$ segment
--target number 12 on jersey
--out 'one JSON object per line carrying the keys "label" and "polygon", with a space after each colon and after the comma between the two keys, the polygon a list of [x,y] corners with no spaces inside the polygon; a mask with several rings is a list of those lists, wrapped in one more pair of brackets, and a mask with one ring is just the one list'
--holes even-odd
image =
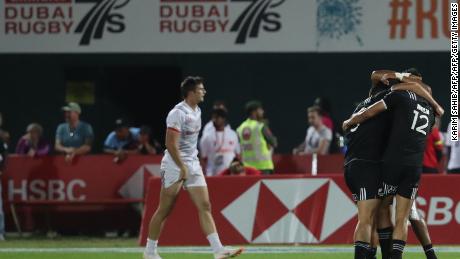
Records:
{"label": "number 12 on jersey", "polygon": [[[427,128],[429,123],[429,119],[427,115],[423,114],[420,114],[419,111],[415,110],[413,110],[414,114],[414,116],[412,124],[411,129],[423,134],[423,135],[427,135],[426,128]],[[424,119],[425,123],[422,125],[416,127],[419,121],[423,121]]]}

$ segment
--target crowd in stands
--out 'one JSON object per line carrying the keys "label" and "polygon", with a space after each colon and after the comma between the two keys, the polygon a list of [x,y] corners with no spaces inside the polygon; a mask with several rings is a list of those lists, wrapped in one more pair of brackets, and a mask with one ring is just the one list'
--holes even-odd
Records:
{"label": "crowd in stands", "polygon": [[[200,156],[204,170],[207,176],[227,175],[248,175],[271,174],[274,170],[272,156],[278,144],[278,140],[269,127],[268,120],[265,115],[262,103],[258,101],[251,101],[246,104],[246,119],[234,129],[228,122],[228,109],[223,101],[216,101],[213,106],[211,114],[211,120],[203,127],[199,144]],[[55,153],[64,154],[66,161],[71,162],[77,156],[91,153],[94,137],[92,126],[87,122],[80,120],[82,111],[78,103],[71,102],[62,108],[65,121],[57,126],[54,147],[43,136],[43,127],[37,123],[31,123],[27,126],[25,134],[19,139],[15,149],[16,154],[34,157],[47,156],[53,149]],[[346,148],[341,137],[335,130],[329,102],[323,98],[317,98],[312,105],[306,111],[308,126],[304,140],[292,150],[292,155],[308,155],[313,154],[324,155],[334,152],[341,152]],[[158,141],[152,138],[152,131],[148,126],[134,127],[124,119],[120,118],[115,121],[113,131],[108,134],[104,142],[103,153],[114,155],[114,163],[119,163],[132,154],[153,155],[163,153],[164,148]],[[423,165],[425,173],[437,173],[444,170],[450,173],[460,173],[460,142],[450,142],[448,138],[444,138],[439,129],[439,120],[428,138]],[[0,166],[4,160],[10,140],[10,134],[1,128],[2,118],[0,113]]]}

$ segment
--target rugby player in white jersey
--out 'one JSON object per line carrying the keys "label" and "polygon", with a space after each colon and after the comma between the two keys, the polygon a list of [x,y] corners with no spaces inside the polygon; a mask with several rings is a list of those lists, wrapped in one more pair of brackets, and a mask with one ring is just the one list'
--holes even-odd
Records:
{"label": "rugby player in white jersey", "polygon": [[203,80],[199,77],[187,77],[181,84],[181,92],[184,99],[181,103],[177,104],[169,113],[166,120],[167,127],[166,138],[166,151],[161,163],[162,183],[159,205],[150,222],[147,243],[144,253],[144,259],[161,259],[157,251],[158,241],[162,227],[167,217],[172,210],[177,196],[183,186],[188,192],[199,213],[200,225],[209,242],[213,252],[215,259],[223,259],[237,256],[243,252],[243,248],[235,249],[227,248],[222,245],[219,238],[211,212],[208,191],[205,179],[199,162],[197,146],[198,137],[201,127],[201,111],[197,104],[203,102],[206,92],[203,85]]}

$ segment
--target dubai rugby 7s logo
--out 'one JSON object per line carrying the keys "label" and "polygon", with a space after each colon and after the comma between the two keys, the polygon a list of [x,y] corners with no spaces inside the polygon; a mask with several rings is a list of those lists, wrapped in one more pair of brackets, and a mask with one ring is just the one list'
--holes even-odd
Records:
{"label": "dubai rugby 7s logo", "polygon": [[248,38],[257,38],[261,29],[268,32],[276,32],[280,30],[282,26],[281,22],[279,21],[281,17],[279,13],[272,11],[276,8],[283,4],[286,0],[233,0],[233,2],[252,2],[243,12],[238,18],[231,28],[231,32],[238,32],[238,35],[236,41],[237,44],[244,44]]}
{"label": "dubai rugby 7s logo", "polygon": [[76,3],[93,3],[95,4],[87,14],[82,19],[74,32],[82,34],[82,37],[80,41],[80,45],[89,45],[92,39],[102,39],[103,35],[106,30],[111,33],[122,33],[125,29],[124,16],[117,11],[126,6],[131,0],[76,0]]}

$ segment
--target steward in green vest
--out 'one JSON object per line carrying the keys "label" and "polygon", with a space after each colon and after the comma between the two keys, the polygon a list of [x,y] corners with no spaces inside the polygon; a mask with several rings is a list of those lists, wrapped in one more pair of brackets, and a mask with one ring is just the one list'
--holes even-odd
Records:
{"label": "steward in green vest", "polygon": [[272,149],[277,146],[277,139],[273,135],[268,127],[264,122],[264,111],[261,103],[257,101],[251,101],[246,104],[246,110],[248,117],[238,128],[237,131],[241,147],[241,154],[244,165],[256,168],[265,174],[273,174],[274,166],[272,159]]}

